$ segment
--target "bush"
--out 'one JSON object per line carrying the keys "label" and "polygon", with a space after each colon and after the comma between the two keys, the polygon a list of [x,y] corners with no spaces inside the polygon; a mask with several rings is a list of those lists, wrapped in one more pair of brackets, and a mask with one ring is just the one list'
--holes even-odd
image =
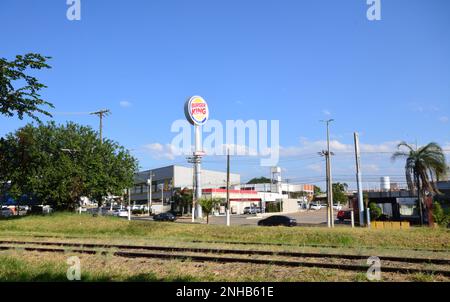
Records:
{"label": "bush", "polygon": [[445,212],[440,204],[441,203],[435,202],[433,204],[433,210],[432,215],[433,213],[433,218],[435,222],[436,223],[441,226],[447,226],[450,222],[450,215],[446,213]]}
{"label": "bush", "polygon": [[268,204],[265,211],[268,213],[275,213],[280,212],[280,203],[276,202],[272,202]]}
{"label": "bush", "polygon": [[145,211],[143,210],[132,210],[132,214],[135,215],[140,215],[145,214]]}
{"label": "bush", "polygon": [[369,205],[371,220],[375,221],[379,219],[382,215],[382,211],[380,207],[379,207],[374,203],[373,202],[369,204]]}

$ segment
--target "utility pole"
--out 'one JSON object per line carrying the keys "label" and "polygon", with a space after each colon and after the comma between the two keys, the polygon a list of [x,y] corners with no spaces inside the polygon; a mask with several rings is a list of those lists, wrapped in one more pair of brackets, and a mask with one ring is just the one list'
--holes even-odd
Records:
{"label": "utility pole", "polygon": [[358,195],[358,205],[359,209],[358,213],[359,217],[359,221],[361,228],[364,224],[364,216],[365,212],[364,210],[365,206],[364,206],[362,182],[361,170],[360,155],[359,139],[359,135],[356,131],[354,134],[355,151],[356,163],[356,176]]}
{"label": "utility pole", "polygon": [[334,155],[330,150],[329,124],[335,120],[332,119],[328,119],[330,120],[321,121],[326,123],[327,131],[327,150],[320,153],[318,154],[322,155],[326,157],[327,189],[327,201],[328,205],[327,210],[327,224],[329,228],[334,226],[334,222],[333,199],[332,179],[331,170],[331,155]]}
{"label": "utility pole", "polygon": [[131,221],[131,189],[128,189],[128,221]]}
{"label": "utility pole", "polygon": [[290,199],[290,179],[286,179],[287,187],[287,191],[288,199]]}
{"label": "utility pole", "polygon": [[231,219],[230,214],[231,216],[230,203],[230,153],[228,148],[227,153],[227,190],[226,194],[227,204],[226,214],[227,218],[227,226],[230,226],[230,221]]}
{"label": "utility pole", "polygon": [[150,217],[152,205],[152,189],[153,177],[155,176],[151,170],[149,174],[149,179],[147,180],[148,190],[148,213],[149,217]]}
{"label": "utility pole", "polygon": [[102,110],[98,110],[100,111],[89,113],[92,115],[97,115],[99,118],[100,123],[99,128],[100,142],[103,143],[103,117],[105,117],[111,114],[111,111],[108,109],[104,109]]}

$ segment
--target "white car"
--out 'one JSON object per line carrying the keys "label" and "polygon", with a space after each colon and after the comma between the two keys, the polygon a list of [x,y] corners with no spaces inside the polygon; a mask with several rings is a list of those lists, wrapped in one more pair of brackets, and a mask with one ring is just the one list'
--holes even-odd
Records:
{"label": "white car", "polygon": [[310,209],[315,210],[320,210],[324,207],[319,203],[313,203],[310,205]]}
{"label": "white car", "polygon": [[341,204],[334,204],[333,207],[333,209],[337,211],[341,211],[343,207],[342,206]]}
{"label": "white car", "polygon": [[13,216],[13,211],[7,207],[2,207],[0,213],[0,217],[7,217],[5,218]]}
{"label": "white car", "polygon": [[128,217],[128,210],[115,210],[117,211],[113,211],[112,215],[114,216],[121,217]]}

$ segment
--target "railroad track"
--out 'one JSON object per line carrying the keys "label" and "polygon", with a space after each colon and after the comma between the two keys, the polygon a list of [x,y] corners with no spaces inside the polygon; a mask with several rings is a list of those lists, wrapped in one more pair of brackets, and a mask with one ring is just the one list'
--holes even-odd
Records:
{"label": "railroad track", "polygon": [[[362,260],[369,258],[369,256],[357,255],[348,255],[290,252],[256,251],[225,249],[193,248],[121,245],[96,244],[82,243],[14,241],[0,241],[0,250],[19,250],[33,252],[66,253],[69,252],[74,253],[94,255],[110,255],[118,257],[129,258],[161,259],[170,260],[188,260],[198,262],[233,263],[240,263],[294,267],[310,267],[351,271],[367,271],[368,266],[359,264],[347,263],[341,260],[349,261]],[[381,261],[389,262],[390,265],[382,265],[382,272],[388,272],[406,274],[422,273],[427,274],[441,275],[446,277],[450,277],[450,270],[393,266],[391,262],[413,264],[450,265],[450,260],[446,259],[412,258],[390,257],[380,257]],[[241,255],[250,256],[274,256],[279,258],[273,259],[261,259],[253,257],[249,258],[236,257]],[[313,262],[305,260],[323,260],[325,259],[342,261],[337,263],[325,262]],[[281,257],[287,257],[295,259],[278,259]],[[223,255],[235,255],[235,257],[227,257]],[[39,246],[31,246],[29,245],[41,245]],[[189,254],[179,254],[181,253],[191,253]]]}
{"label": "railroad track", "polygon": [[[251,246],[277,246],[281,247],[285,246],[294,247],[300,247],[323,248],[341,248],[339,249],[355,248],[351,246],[332,245],[312,244],[301,244],[279,243],[257,242],[250,242],[228,241],[222,241],[200,240],[193,240],[189,241],[184,242],[193,243],[220,244],[234,245]],[[415,248],[384,247],[381,247],[386,250],[406,251],[423,252],[446,253],[450,253],[450,249],[437,249]],[[38,238],[64,239],[85,239],[85,237],[75,236],[60,236],[56,235],[52,236],[46,235],[34,235],[30,237]],[[375,247],[365,246],[358,246],[358,248],[368,249],[366,250],[376,249]]]}
{"label": "railroad track", "polygon": [[[130,250],[163,251],[161,252],[186,252],[210,254],[229,254],[259,256],[279,256],[301,258],[331,258],[351,260],[363,260],[368,259],[371,255],[358,255],[340,254],[293,252],[273,251],[251,250],[227,249],[203,248],[172,247],[162,246],[123,245],[101,244],[78,243],[56,242],[22,241],[0,241],[0,244],[11,244],[24,245],[28,244],[48,246],[58,246],[84,248],[100,248]],[[390,256],[383,256],[379,258],[383,261],[387,261],[418,264],[419,263],[424,263],[440,265],[450,265],[450,259],[420,258],[410,258]]]}

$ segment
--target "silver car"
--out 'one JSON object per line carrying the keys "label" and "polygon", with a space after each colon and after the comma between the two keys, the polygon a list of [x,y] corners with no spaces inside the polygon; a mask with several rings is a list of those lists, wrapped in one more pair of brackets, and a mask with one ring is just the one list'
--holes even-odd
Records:
{"label": "silver car", "polygon": [[13,216],[13,211],[7,207],[2,207],[0,213],[0,217],[5,217],[5,218]]}

